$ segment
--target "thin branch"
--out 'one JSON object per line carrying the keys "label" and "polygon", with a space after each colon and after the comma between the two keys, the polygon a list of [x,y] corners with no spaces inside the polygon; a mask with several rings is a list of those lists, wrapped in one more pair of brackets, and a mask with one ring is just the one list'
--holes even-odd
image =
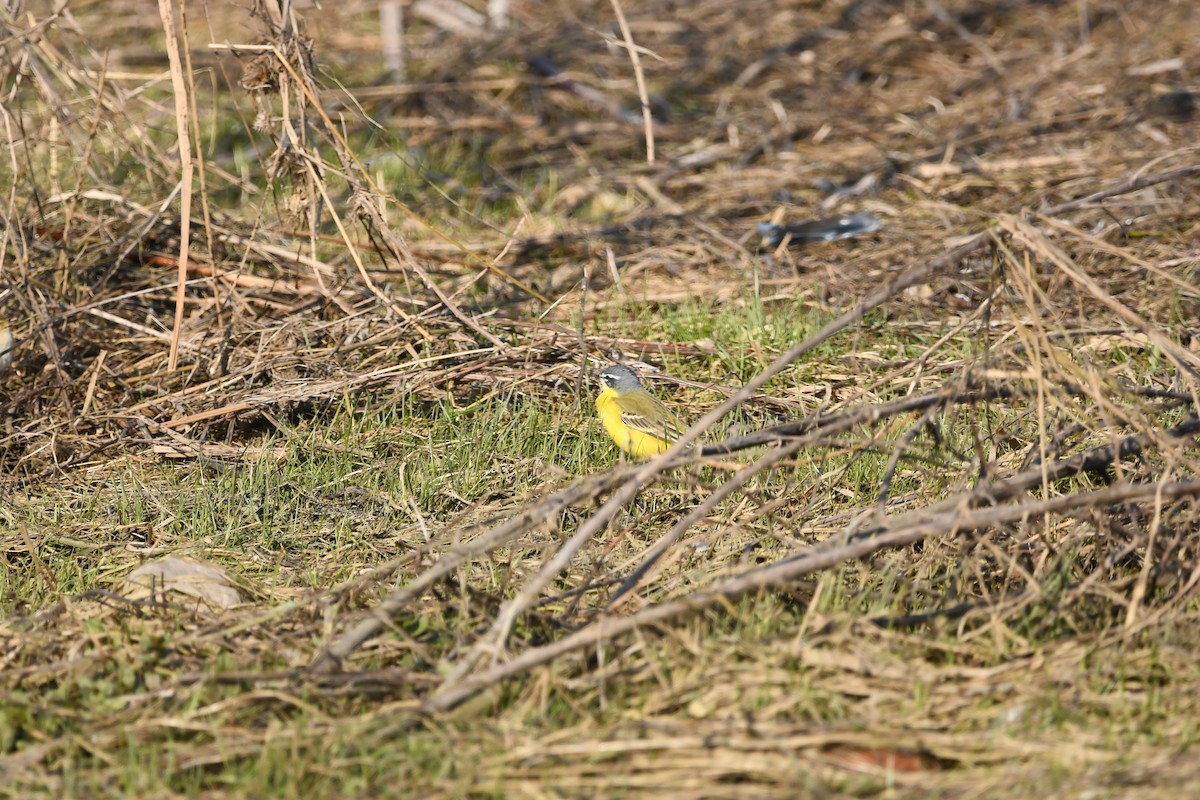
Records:
{"label": "thin branch", "polygon": [[[385,627],[389,618],[395,615],[439,580],[465,564],[502,546],[517,536],[548,520],[556,519],[568,508],[606,491],[609,486],[623,479],[626,471],[618,471],[583,480],[543,500],[476,538],[453,549],[401,589],[391,594],[372,611],[370,615],[323,649],[310,666],[310,670],[321,672],[338,668],[342,660]],[[441,538],[453,538],[453,532],[444,532]]]}
{"label": "thin branch", "polygon": [[1092,492],[976,509],[954,509],[932,517],[923,517],[924,509],[900,516],[886,530],[843,544],[819,549],[800,557],[773,563],[719,582],[708,590],[697,592],[684,598],[654,606],[627,617],[606,616],[552,644],[530,649],[509,661],[470,676],[449,687],[443,687],[423,704],[422,711],[431,713],[449,710],[481,690],[574,651],[591,646],[637,629],[655,625],[767,589],[786,585],[806,575],[881,551],[905,546],[929,538],[960,534],[1000,524],[1018,522],[1036,515],[1055,513],[1067,514],[1095,507],[1156,497],[1166,500],[1200,496],[1200,480],[1165,483],[1123,484]]}

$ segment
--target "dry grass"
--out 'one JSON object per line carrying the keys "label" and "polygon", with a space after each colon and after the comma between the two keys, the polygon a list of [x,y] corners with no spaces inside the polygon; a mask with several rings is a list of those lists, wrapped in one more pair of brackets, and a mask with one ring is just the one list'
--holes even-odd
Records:
{"label": "dry grass", "polygon": [[[1187,4],[1072,3],[622,4],[627,29],[607,4],[516,5],[511,31],[468,38],[419,21],[407,32],[409,84],[372,84],[378,46],[372,5],[240,11],[171,6],[184,50],[170,63],[153,3],[44,5],[3,21],[4,240],[0,245],[0,308],[18,338],[12,368],[0,376],[0,782],[9,794],[773,797],[788,794],[914,797],[1185,796],[1200,785],[1190,754],[1196,733],[1200,362],[1193,82],[1200,28]],[[644,464],[619,463],[592,419],[587,369],[613,357],[644,362],[674,377],[654,385],[698,424],[672,452]],[[123,599],[120,579],[146,558],[186,555],[222,565],[247,598],[234,610],[199,609],[173,595]],[[756,225],[861,210],[882,218],[880,231],[853,241],[762,251]]]}

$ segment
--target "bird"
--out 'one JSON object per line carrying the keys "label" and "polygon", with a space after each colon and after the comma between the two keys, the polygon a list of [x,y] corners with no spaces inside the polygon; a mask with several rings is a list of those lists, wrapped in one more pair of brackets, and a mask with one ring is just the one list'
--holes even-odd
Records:
{"label": "bird", "polygon": [[632,369],[620,364],[614,364],[601,371],[599,379],[603,388],[595,402],[597,412],[608,435],[619,448],[634,458],[645,459],[666,451],[681,434],[684,428],[673,413],[649,392]]}

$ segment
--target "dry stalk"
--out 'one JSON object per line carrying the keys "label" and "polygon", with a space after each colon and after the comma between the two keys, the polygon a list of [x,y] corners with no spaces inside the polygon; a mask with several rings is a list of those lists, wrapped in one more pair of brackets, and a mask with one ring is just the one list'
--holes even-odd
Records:
{"label": "dry stalk", "polygon": [[998,219],[999,226],[1030,250],[1041,255],[1127,323],[1142,331],[1175,363],[1178,368],[1191,376],[1193,380],[1200,379],[1200,357],[1186,349],[1154,327],[1143,317],[1119,302],[1100,286],[1098,282],[1081,269],[1039,229],[1030,222],[1016,217],[1001,215]]}
{"label": "dry stalk", "polygon": [[639,49],[635,43],[621,4],[618,0],[610,0],[613,8],[634,73],[640,101],[645,135],[647,164],[655,164],[654,125],[645,78],[644,71],[642,67]]}
{"label": "dry stalk", "polygon": [[193,155],[190,136],[190,122],[189,103],[191,75],[190,71],[185,76],[179,53],[180,49],[172,0],[159,0],[159,11],[164,30],[174,93],[175,113],[182,188],[181,195],[180,241],[175,300],[175,312],[167,368],[169,372],[176,369],[184,314],[185,286],[187,281],[190,240],[191,207],[194,172],[192,160]]}
{"label": "dry stalk", "polygon": [[[322,672],[338,668],[343,660],[369,639],[383,630],[390,619],[399,613],[440,579],[451,574],[460,567],[499,548],[532,529],[555,520],[571,506],[588,502],[619,484],[630,470],[624,469],[583,480],[535,504],[476,538],[453,549],[401,589],[391,594],[367,617],[322,650],[311,666],[311,670]],[[454,532],[448,531],[442,534],[442,539],[453,538]]]}
{"label": "dry stalk", "polygon": [[806,575],[883,550],[903,547],[928,538],[954,536],[1001,524],[1015,523],[1042,514],[1070,514],[1111,504],[1149,499],[1171,500],[1200,497],[1200,479],[1178,482],[1115,485],[1101,490],[1042,500],[1024,501],[974,509],[959,507],[931,516],[925,508],[899,516],[883,528],[847,543],[833,542],[808,554],[787,558],[728,579],[678,600],[656,605],[625,617],[606,616],[552,644],[530,649],[501,664],[463,678],[451,686],[443,686],[423,704],[422,710],[431,714],[451,709],[477,692],[569,653],[639,629],[653,626],[767,589],[784,586]]}

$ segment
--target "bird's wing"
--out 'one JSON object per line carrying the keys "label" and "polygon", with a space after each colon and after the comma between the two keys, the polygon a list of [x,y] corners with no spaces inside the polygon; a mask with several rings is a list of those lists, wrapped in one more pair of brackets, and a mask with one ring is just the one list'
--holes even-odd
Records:
{"label": "bird's wing", "polygon": [[632,429],[672,442],[681,436],[684,428],[670,410],[647,392],[638,392],[629,394],[616,398],[623,422]]}

